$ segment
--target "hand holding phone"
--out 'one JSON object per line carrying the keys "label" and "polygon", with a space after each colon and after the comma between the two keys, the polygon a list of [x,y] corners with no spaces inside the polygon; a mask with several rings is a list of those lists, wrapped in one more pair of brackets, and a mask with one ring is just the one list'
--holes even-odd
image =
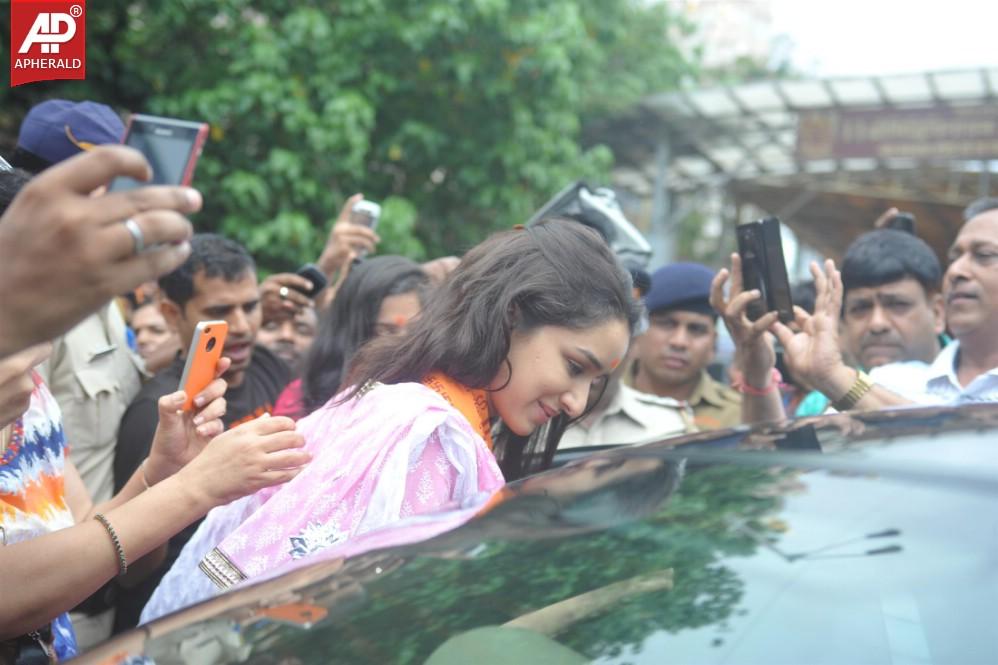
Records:
{"label": "hand holding phone", "polygon": [[316,285],[310,278],[294,273],[276,273],[270,275],[261,282],[260,289],[260,304],[263,322],[282,321],[293,316],[303,308],[313,307],[315,303],[308,294]]}
{"label": "hand holding phone", "polygon": [[373,231],[376,229],[381,213],[381,205],[367,200],[362,200],[355,203],[350,213],[350,219],[351,223],[367,227]]}
{"label": "hand holding phone", "polygon": [[741,258],[743,286],[744,291],[758,290],[762,296],[748,305],[747,315],[750,320],[756,321],[769,311],[777,311],[781,322],[787,324],[794,320],[794,312],[780,234],[780,221],[775,217],[756,221],[738,226],[737,230],[738,252]]}
{"label": "hand holding phone", "polygon": [[913,214],[906,212],[898,212],[887,219],[884,225],[885,228],[902,231],[910,234],[915,235],[915,226],[916,222]]}
{"label": "hand holding phone", "polygon": [[304,265],[296,271],[296,274],[310,281],[312,285],[311,290],[303,290],[299,289],[299,291],[310,298],[314,298],[327,287],[328,281],[324,273],[314,264],[309,263]]}
{"label": "hand holding phone", "polygon": [[194,407],[194,398],[214,380],[217,365],[222,353],[227,334],[228,324],[224,321],[201,321],[197,325],[187,356],[179,388],[185,392],[187,398],[181,410],[188,411]]}
{"label": "hand holding phone", "polygon": [[208,133],[208,124],[179,120],[171,118],[135,114],[130,117],[122,143],[140,151],[152,167],[152,179],[145,183],[126,177],[119,177],[112,182],[109,188],[111,192],[132,190],[145,185],[190,185],[193,178],[194,171]]}
{"label": "hand holding phone", "polygon": [[[355,203],[350,213],[350,220],[353,225],[365,226],[372,231],[376,230],[377,225],[381,214],[381,208],[379,204],[366,200],[362,200]],[[362,259],[368,254],[367,250],[363,249],[358,249],[356,253],[355,261]]]}

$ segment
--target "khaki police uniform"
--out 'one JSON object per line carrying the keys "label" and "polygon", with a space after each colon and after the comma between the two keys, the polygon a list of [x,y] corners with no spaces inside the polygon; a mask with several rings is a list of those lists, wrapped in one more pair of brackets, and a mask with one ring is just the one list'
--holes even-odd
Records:
{"label": "khaki police uniform", "polygon": [[697,428],[702,431],[728,428],[741,424],[741,395],[732,388],[713,379],[706,370],[702,370],[700,381],[688,400],[694,414],[694,422]]}
{"label": "khaki police uniform", "polygon": [[61,409],[67,443],[70,449],[70,458],[79,471],[95,505],[108,500],[113,494],[113,461],[120,420],[126,409],[141,387],[142,361],[128,348],[124,321],[116,305],[111,303],[95,314],[90,316],[54,342],[52,356],[39,369]]}
{"label": "khaki police uniform", "polygon": [[618,391],[605,410],[590,415],[566,429],[559,443],[559,449],[610,444],[632,444],[682,435],[696,430],[693,424],[693,412],[684,404],[671,398],[645,394],[621,384]]}

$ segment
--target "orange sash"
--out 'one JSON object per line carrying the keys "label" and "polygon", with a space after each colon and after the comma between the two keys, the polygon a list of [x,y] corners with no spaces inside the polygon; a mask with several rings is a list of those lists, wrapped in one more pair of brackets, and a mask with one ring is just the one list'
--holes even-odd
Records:
{"label": "orange sash", "polygon": [[439,372],[434,372],[425,377],[421,383],[439,394],[463,415],[469,423],[482,438],[491,451],[493,444],[491,434],[491,426],[488,408],[488,402],[484,389],[471,389],[455,381],[449,377]]}

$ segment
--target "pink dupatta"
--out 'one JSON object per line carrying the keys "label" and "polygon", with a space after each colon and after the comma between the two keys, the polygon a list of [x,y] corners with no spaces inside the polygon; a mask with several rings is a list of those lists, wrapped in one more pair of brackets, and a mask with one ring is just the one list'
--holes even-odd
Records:
{"label": "pink dupatta", "polygon": [[403,518],[479,504],[504,484],[503,477],[484,439],[463,413],[470,392],[444,378],[446,387],[467,391],[451,404],[452,395],[416,383],[378,385],[339,405],[339,396],[297,424],[314,459],[303,472],[287,484],[258,492],[248,504],[244,502],[239,509],[247,517],[199,562],[199,568],[222,590]]}

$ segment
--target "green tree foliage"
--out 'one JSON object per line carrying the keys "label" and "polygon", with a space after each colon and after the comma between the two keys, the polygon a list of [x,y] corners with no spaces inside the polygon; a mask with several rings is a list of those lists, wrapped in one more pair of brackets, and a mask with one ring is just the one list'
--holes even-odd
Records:
{"label": "green tree foliage", "polygon": [[195,181],[206,194],[206,208],[195,220],[199,229],[220,231],[243,240],[268,268],[288,268],[318,254],[329,223],[346,197],[357,191],[384,204],[381,250],[419,257],[462,251],[492,231],[522,221],[544,200],[574,178],[603,178],[613,161],[606,146],[579,147],[580,127],[587,119],[631,104],[647,93],[674,85],[691,68],[667,37],[681,22],[664,3],[656,5],[634,0],[422,0],[107,0],[88,8],[88,81],[38,84],[3,91],[6,137],[31,103],[46,97],[92,98],[126,110],[206,120],[213,127]]}

